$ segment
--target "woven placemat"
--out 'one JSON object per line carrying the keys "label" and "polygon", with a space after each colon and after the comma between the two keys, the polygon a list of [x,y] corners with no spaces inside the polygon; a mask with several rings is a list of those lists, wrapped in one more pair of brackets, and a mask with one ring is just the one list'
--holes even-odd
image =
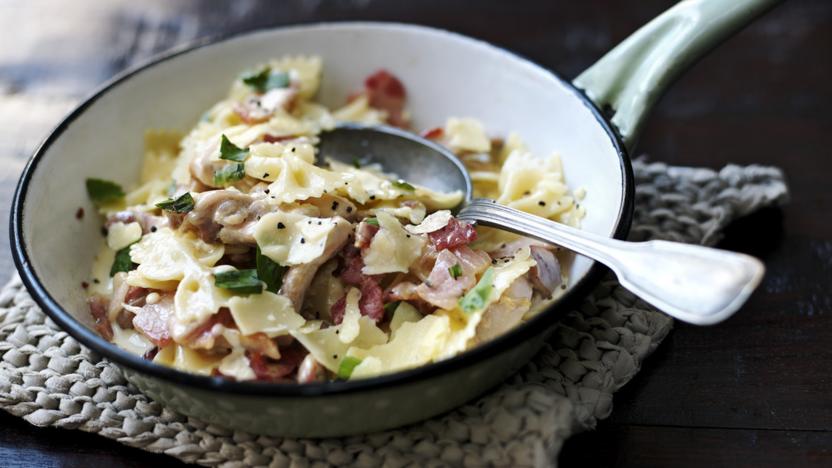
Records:
{"label": "woven placemat", "polygon": [[[334,439],[290,439],[258,436],[214,426],[163,408],[125,381],[117,367],[79,344],[44,315],[16,278],[0,292],[0,408],[37,426],[50,426],[94,432],[127,445],[209,466],[488,466],[554,466],[562,442],[574,432],[589,429],[612,412],[612,394],[634,376],[643,360],[660,343],[672,327],[672,320],[641,302],[609,276],[578,308],[565,316],[547,345],[528,365],[493,392],[446,415],[408,427],[369,435]],[[637,189],[636,212],[631,239],[660,238],[693,243],[714,244],[722,228],[732,220],[764,206],[783,203],[788,195],[782,172],[775,168],[727,166],[719,172],[635,161]]]}

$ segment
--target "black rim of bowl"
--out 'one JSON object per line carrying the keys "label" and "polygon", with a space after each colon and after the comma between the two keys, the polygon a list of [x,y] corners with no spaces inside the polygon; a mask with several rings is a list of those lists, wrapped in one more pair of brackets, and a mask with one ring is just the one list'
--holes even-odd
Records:
{"label": "black rim of bowl", "polygon": [[613,237],[624,238],[630,230],[634,207],[634,180],[631,161],[620,136],[598,108],[581,90],[555,73],[515,53],[478,39],[433,27],[393,22],[323,22],[254,30],[198,40],[170,50],[137,67],[121,72],[103,84],[64,118],[43,141],[25,166],[15,192],[11,209],[10,233],[13,258],[22,280],[36,302],[49,317],[79,342],[120,365],[141,373],[173,383],[201,389],[243,395],[309,397],[378,390],[432,378],[470,366],[505,351],[550,329],[553,324],[568,308],[587,295],[600,280],[606,268],[596,262],[591,267],[588,273],[553,304],[528,321],[501,336],[449,359],[394,373],[371,378],[352,381],[333,381],[307,384],[277,383],[246,381],[240,382],[188,373],[154,363],[120,348],[101,337],[93,330],[86,327],[58,304],[44,288],[30,263],[23,239],[23,208],[29,183],[39,161],[70,124],[101,96],[135,74],[183,54],[214,44],[246,36],[281,29],[348,26],[359,27],[405,27],[427,32],[447,34],[456,38],[477,43],[514,57],[544,71],[571,90],[591,111],[608,136],[618,155],[623,178],[623,197]]}

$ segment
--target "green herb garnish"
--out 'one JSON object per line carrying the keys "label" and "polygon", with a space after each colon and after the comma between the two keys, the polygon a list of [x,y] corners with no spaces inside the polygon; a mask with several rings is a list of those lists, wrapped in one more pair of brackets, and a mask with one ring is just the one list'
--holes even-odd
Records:
{"label": "green herb garnish", "polygon": [[122,272],[128,272],[136,268],[137,264],[133,263],[130,256],[130,249],[133,244],[124,247],[116,252],[113,263],[111,267],[109,275],[112,277],[117,273]]}
{"label": "green herb garnish", "polygon": [[353,372],[354,368],[360,364],[363,360],[349,356],[348,356],[343,358],[339,365],[337,374],[338,378],[343,379],[349,379]]}
{"label": "green herb garnish", "polygon": [[370,225],[378,227],[379,225],[378,219],[376,218],[365,218],[364,222]]}
{"label": "green herb garnish", "polygon": [[272,72],[270,67],[265,67],[258,72],[251,72],[244,74],[241,78],[244,83],[261,93],[265,92],[271,89],[280,88],[285,88],[289,86],[289,77],[287,73],[283,72]]}
{"label": "green herb garnish", "polygon": [[458,277],[462,276],[463,272],[460,264],[458,263],[447,269],[448,270],[450,275],[455,281]]}
{"label": "green herb garnish", "polygon": [[233,164],[229,164],[214,172],[213,183],[217,186],[226,186],[231,185],[237,181],[242,180],[245,175],[244,163],[235,163]]}
{"label": "green herb garnish", "polygon": [[224,134],[221,136],[220,159],[241,162],[245,161],[249,156],[249,150],[235,146]]}
{"label": "green herb garnish", "polygon": [[459,302],[460,308],[467,314],[484,309],[493,289],[493,283],[494,272],[493,268],[489,267],[480,279],[478,283],[461,298]]}
{"label": "green herb garnish", "polygon": [[356,169],[360,169],[362,166],[361,160],[358,158],[353,158],[352,163],[352,164]]}
{"label": "green herb garnish", "polygon": [[384,304],[383,309],[386,314],[388,314],[392,315],[395,311],[399,305],[401,301],[393,301],[395,302],[390,302],[386,304]]}
{"label": "green herb garnish", "polygon": [[256,267],[257,277],[266,284],[266,290],[277,294],[282,284],[284,274],[287,268],[275,262],[268,257],[262,254],[259,246],[256,247]]}
{"label": "green herb garnish", "polygon": [[125,193],[119,184],[107,180],[92,178],[88,178],[86,181],[86,187],[89,197],[96,205],[107,204],[121,200],[125,195]]}
{"label": "green herb garnish", "polygon": [[402,190],[411,191],[415,191],[415,187],[412,185],[408,183],[403,180],[399,179],[399,180],[393,182],[392,185],[397,188]]}
{"label": "green herb garnish", "polygon": [[187,192],[175,199],[171,198],[156,204],[157,207],[167,211],[178,213],[187,213],[193,210],[195,202],[193,198],[189,192]]}
{"label": "green herb garnish", "polygon": [[214,274],[216,286],[240,294],[257,294],[262,293],[263,288],[263,284],[258,277],[256,269],[246,269],[244,270],[231,270],[220,272]]}

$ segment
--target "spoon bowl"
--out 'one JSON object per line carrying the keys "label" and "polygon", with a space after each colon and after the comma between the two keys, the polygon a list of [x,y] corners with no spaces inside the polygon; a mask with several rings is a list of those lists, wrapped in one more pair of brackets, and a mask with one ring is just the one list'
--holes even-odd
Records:
{"label": "spoon bowl", "polygon": [[443,146],[404,130],[386,125],[370,126],[346,123],[320,135],[318,162],[323,165],[330,158],[343,163],[356,165],[379,164],[387,172],[410,182],[438,191],[445,192],[462,191],[466,202],[472,199],[472,185],[470,177],[462,162],[449,150]]}

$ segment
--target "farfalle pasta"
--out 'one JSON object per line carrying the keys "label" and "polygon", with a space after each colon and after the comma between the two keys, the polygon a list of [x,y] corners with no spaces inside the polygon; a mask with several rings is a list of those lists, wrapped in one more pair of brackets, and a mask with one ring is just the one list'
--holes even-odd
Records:
{"label": "farfalle pasta", "polygon": [[[132,191],[100,178],[87,179],[87,191],[103,217],[106,240],[93,263],[90,280],[83,283],[97,331],[120,347],[160,364],[189,372],[229,379],[305,383],[335,379],[362,379],[447,359],[510,330],[558,296],[565,285],[559,250],[551,246],[502,231],[480,228],[455,219],[451,211],[463,200],[460,192],[442,193],[401,180],[373,165],[321,160],[316,150],[320,134],[345,121],[410,127],[404,85],[386,70],[373,73],[342,108],[331,110],[315,102],[323,65],[317,57],[286,57],[251,68],[232,83],[229,95],[206,112],[187,135],[165,130],[147,131],[145,161]],[[566,184],[559,157],[535,158],[515,133],[504,140],[492,137],[476,119],[451,117],[443,126],[425,130],[422,135],[450,148],[470,171],[476,195],[576,227],[584,213]]]}

